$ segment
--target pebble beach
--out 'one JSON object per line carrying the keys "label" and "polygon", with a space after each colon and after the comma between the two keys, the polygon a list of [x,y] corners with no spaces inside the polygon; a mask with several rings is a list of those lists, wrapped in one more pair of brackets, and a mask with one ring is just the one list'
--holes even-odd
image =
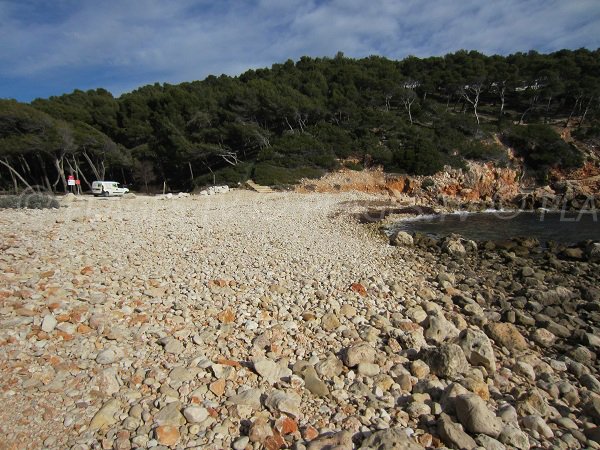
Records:
{"label": "pebble beach", "polygon": [[600,390],[598,353],[600,349],[600,296],[596,248],[557,255],[541,254],[534,243],[522,241],[497,249],[455,239],[436,243],[406,235],[391,241],[373,225],[362,225],[355,219],[359,206],[378,197],[359,193],[257,193],[235,189],[225,194],[164,199],[149,197],[72,201],[55,210],[1,210],[0,221],[0,448],[153,449],[409,449],[454,448],[461,449],[600,448]]}

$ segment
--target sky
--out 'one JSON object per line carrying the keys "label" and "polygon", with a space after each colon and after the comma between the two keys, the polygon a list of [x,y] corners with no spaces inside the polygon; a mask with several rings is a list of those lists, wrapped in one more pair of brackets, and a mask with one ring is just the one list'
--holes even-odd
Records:
{"label": "sky", "polygon": [[0,98],[11,98],[27,102],[37,98],[102,87],[117,96],[147,84],[200,80],[209,75],[237,75],[249,70],[304,57],[333,57],[339,50],[349,57],[359,58],[375,54],[398,60],[410,55],[421,57],[439,56],[462,49],[505,55],[519,51],[535,50],[546,53],[562,49],[586,48],[593,50],[600,47],[600,0],[69,0],[0,0]]}

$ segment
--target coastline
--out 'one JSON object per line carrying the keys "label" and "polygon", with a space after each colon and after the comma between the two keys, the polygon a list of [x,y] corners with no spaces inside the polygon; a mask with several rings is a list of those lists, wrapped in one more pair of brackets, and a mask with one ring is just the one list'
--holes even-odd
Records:
{"label": "coastline", "polygon": [[[254,445],[269,448],[349,448],[402,441],[416,449],[455,445],[509,445],[517,448],[544,447],[555,441],[571,446],[597,448],[600,388],[598,377],[598,262],[544,257],[530,241],[508,248],[482,249],[467,243],[415,241],[392,247],[377,230],[382,224],[360,225],[355,219],[368,203],[381,198],[364,194],[258,194],[236,191],[215,197],[76,202],[58,210],[2,212],[0,238],[4,248],[0,263],[0,296],[2,308],[0,370],[5,408],[0,414],[0,429],[8,445],[56,448],[102,445],[151,447],[158,444],[213,449]],[[488,424],[475,424],[467,412],[473,404]]]}

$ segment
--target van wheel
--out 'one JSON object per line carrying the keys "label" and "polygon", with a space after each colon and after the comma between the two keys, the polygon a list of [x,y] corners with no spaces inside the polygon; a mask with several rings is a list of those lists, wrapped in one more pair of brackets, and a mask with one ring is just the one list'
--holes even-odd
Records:
{"label": "van wheel", "polygon": [[109,195],[110,194],[106,191],[103,191],[102,194],[103,197],[108,197]]}

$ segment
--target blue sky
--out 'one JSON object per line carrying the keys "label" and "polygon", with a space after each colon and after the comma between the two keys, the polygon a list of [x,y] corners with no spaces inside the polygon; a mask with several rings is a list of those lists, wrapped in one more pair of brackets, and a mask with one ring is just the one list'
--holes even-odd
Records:
{"label": "blue sky", "polygon": [[363,57],[375,54],[397,59],[410,55],[421,56],[441,55],[461,49],[478,50],[487,54],[505,54],[533,49],[543,52],[584,47],[590,49],[600,48],[600,0],[240,0],[0,0],[0,98],[15,98],[21,101],[104,86],[116,96],[146,84],[157,82],[175,83],[202,79],[211,74],[237,75],[250,68],[269,67],[273,64],[305,55],[316,57],[333,56],[339,51],[350,57]]}

